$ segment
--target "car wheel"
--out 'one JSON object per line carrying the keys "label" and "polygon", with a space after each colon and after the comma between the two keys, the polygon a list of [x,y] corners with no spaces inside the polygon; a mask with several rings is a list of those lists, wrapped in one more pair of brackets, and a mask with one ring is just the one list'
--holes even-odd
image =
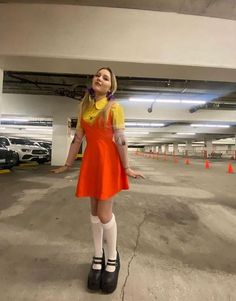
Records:
{"label": "car wheel", "polygon": [[16,166],[19,165],[20,161],[19,158],[19,154],[17,154],[16,157],[16,163],[15,164]]}

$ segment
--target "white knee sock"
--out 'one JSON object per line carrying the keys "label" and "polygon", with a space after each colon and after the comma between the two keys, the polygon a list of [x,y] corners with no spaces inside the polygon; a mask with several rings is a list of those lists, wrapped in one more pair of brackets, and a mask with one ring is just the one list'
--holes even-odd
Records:
{"label": "white knee sock", "polygon": [[[95,257],[102,257],[103,255],[102,245],[103,243],[103,228],[102,224],[100,220],[97,216],[90,215],[91,222],[92,226],[93,239],[94,243]],[[101,269],[101,264],[93,264],[93,269]]]}
{"label": "white knee sock", "polygon": [[[111,220],[107,223],[102,225],[104,231],[104,235],[106,239],[107,243],[108,255],[108,259],[116,259],[117,255],[116,247],[117,241],[117,226],[114,214],[112,214],[112,216]],[[110,272],[116,271],[115,270],[115,266],[111,266],[107,265],[106,270]]]}

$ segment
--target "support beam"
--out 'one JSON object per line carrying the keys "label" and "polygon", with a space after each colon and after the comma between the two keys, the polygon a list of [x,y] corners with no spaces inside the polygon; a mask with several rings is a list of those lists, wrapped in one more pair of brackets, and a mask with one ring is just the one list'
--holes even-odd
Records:
{"label": "support beam", "polygon": [[72,139],[71,138],[70,126],[69,125],[70,121],[69,118],[62,115],[57,114],[53,119],[53,125],[52,146],[52,159],[51,164],[55,166],[64,165],[66,160],[70,144]]}
{"label": "support beam", "polygon": [[[4,70],[0,69],[0,119],[2,115],[2,106],[3,100],[2,96],[3,84],[3,71]],[[1,124],[1,119],[0,121],[0,126]]]}
{"label": "support beam", "polygon": [[173,156],[178,155],[178,144],[179,143],[175,142],[173,144]]}
{"label": "support beam", "polygon": [[188,140],[186,141],[185,152],[185,156],[187,156],[191,155],[191,154],[193,151],[192,140]]}
{"label": "support beam", "polygon": [[206,143],[206,155],[207,159],[209,156],[213,151],[213,145],[212,140],[207,140]]}

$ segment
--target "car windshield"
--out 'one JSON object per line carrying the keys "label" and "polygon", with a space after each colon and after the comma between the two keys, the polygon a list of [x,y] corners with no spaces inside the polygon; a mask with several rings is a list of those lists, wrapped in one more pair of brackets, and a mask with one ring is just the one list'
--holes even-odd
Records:
{"label": "car windshield", "polygon": [[10,140],[12,144],[29,145],[34,145],[34,143],[29,140],[25,139],[15,138],[9,138],[9,140]]}
{"label": "car windshield", "polygon": [[41,145],[40,146],[47,148],[50,148],[51,147],[49,143],[41,142],[37,142]]}

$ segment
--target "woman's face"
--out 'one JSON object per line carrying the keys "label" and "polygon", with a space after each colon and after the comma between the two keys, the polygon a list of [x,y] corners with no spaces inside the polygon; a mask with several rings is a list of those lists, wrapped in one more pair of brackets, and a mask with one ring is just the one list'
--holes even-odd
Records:
{"label": "woman's face", "polygon": [[111,86],[111,75],[109,71],[105,69],[100,69],[94,76],[92,82],[92,87],[94,90],[96,95],[102,96],[103,95],[105,96],[108,91],[110,90]]}

